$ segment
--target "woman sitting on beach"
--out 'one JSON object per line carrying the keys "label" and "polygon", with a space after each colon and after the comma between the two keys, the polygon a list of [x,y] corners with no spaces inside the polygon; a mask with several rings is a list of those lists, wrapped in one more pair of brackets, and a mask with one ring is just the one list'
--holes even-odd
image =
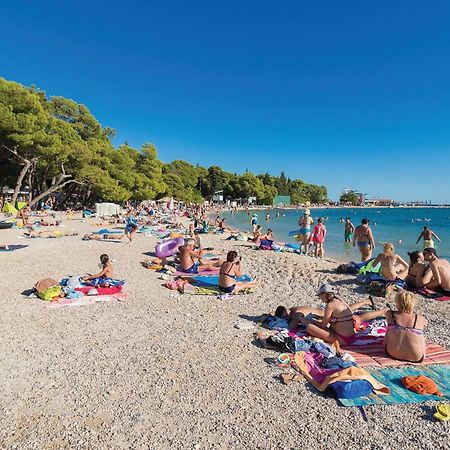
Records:
{"label": "woman sitting on beach", "polygon": [[248,238],[249,243],[250,242],[254,242],[255,244],[259,244],[261,239],[263,238],[262,232],[261,229],[261,225],[256,225],[255,229],[253,233],[253,238]]}
{"label": "woman sitting on beach", "polygon": [[108,255],[102,254],[100,258],[102,269],[99,273],[92,275],[86,276],[82,278],[83,281],[93,285],[107,287],[109,286],[108,279],[112,279],[113,275],[113,268],[110,260]]}
{"label": "woman sitting on beach", "polygon": [[255,282],[239,282],[235,279],[242,276],[242,270],[241,259],[235,251],[229,251],[227,255],[226,261],[222,263],[220,270],[219,279],[219,288],[221,292],[226,293],[237,293],[242,290],[251,288],[255,287]]}
{"label": "woman sitting on beach", "polygon": [[395,254],[395,249],[393,243],[383,243],[383,253],[379,254],[371,266],[375,267],[381,262],[381,275],[386,279],[390,281],[394,281],[397,279],[404,279],[408,272],[408,264],[399,255]]}
{"label": "woman sitting on beach", "polygon": [[429,272],[427,272],[427,267],[424,262],[424,254],[420,251],[415,251],[408,254],[410,258],[410,262],[408,272],[405,281],[408,287],[414,289],[421,289],[424,285],[424,275],[427,273],[432,274]]}
{"label": "woman sitting on beach", "polygon": [[[320,287],[318,294],[321,300],[325,302],[326,306],[321,319],[308,319],[302,315],[297,318],[297,322],[306,325],[306,331],[310,336],[317,337],[329,343],[337,341],[342,345],[349,345],[353,343],[355,339],[355,335],[353,313],[352,309],[343,301],[336,296],[332,288],[329,284],[325,284]],[[291,320],[290,326],[296,325],[295,320]]]}
{"label": "woman sitting on beach", "polygon": [[420,363],[424,360],[426,352],[426,345],[423,331],[427,324],[427,320],[413,311],[416,303],[416,297],[412,294],[406,291],[397,292],[395,299],[397,311],[387,310],[386,315],[388,323],[388,329],[386,333],[384,341],[385,351],[388,356],[394,359],[415,363]]}

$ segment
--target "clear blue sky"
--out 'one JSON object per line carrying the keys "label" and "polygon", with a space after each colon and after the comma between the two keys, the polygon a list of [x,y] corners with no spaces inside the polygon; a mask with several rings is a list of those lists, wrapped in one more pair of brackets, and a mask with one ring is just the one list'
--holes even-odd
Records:
{"label": "clear blue sky", "polygon": [[0,18],[0,76],[28,85],[35,84],[51,95],[61,95],[86,104],[103,125],[117,128],[116,146],[125,141],[136,147],[147,141],[156,144],[161,160],[183,159],[206,166],[216,164],[232,172],[254,171],[278,174],[282,169],[291,177],[326,185],[335,199],[345,187],[357,188],[371,195],[406,200],[450,201],[450,1],[316,1],[303,0],[265,1],[123,1],[113,0],[41,1],[3,0]]}

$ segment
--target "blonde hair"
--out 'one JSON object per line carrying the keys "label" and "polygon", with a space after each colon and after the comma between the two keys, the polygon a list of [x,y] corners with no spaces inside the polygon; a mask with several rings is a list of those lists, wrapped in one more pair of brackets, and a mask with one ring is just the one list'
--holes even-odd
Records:
{"label": "blonde hair", "polygon": [[394,255],[395,249],[393,244],[388,242],[383,244],[383,252],[384,256],[388,256],[386,257],[392,256]]}
{"label": "blonde hair", "polygon": [[414,309],[416,302],[416,298],[412,293],[405,291],[401,291],[396,294],[395,299],[396,305],[399,312],[410,313],[412,313]]}

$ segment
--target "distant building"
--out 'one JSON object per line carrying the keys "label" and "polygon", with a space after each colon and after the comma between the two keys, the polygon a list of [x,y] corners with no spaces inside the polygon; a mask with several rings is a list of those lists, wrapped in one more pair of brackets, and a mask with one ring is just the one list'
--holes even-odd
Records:
{"label": "distant building", "polygon": [[290,196],[275,196],[273,199],[272,204],[273,206],[282,205],[290,205],[291,203],[291,201]]}
{"label": "distant building", "polygon": [[396,203],[397,202],[391,199],[380,199],[376,198],[378,199],[366,199],[365,201],[365,205],[368,206],[394,206]]}

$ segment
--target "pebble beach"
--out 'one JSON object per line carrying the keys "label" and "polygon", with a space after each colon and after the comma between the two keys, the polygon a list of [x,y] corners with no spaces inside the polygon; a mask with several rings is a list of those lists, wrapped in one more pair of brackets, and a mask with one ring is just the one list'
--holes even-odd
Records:
{"label": "pebble beach", "polygon": [[[449,424],[433,420],[434,401],[408,405],[344,408],[334,399],[321,394],[305,381],[283,385],[279,379],[280,369],[269,363],[275,352],[259,347],[254,340],[257,318],[281,304],[289,307],[318,304],[317,289],[321,283],[332,283],[341,298],[351,303],[367,298],[353,277],[335,273],[337,262],[331,259],[318,260],[304,255],[258,251],[245,242],[226,241],[222,235],[205,234],[204,245],[220,250],[237,250],[241,256],[245,272],[257,279],[258,287],[255,293],[236,296],[222,301],[213,296],[197,296],[169,291],[156,273],[143,267],[140,262],[148,259],[157,241],[154,236],[136,235],[133,244],[81,241],[82,235],[95,229],[95,218],[88,221],[64,220],[64,231],[75,230],[80,235],[55,239],[19,239],[20,229],[0,230],[1,243],[29,245],[13,252],[0,252],[3,284],[0,299],[2,326],[0,330],[0,446],[6,449],[344,449],[352,445],[362,449],[445,449],[450,445]],[[126,280],[127,301],[52,309],[45,301],[21,295],[39,279],[50,277],[59,280],[66,276],[96,272],[101,253],[107,253],[114,261],[115,277]],[[450,325],[449,304],[420,298],[417,309],[428,318],[427,339],[450,349]]]}

